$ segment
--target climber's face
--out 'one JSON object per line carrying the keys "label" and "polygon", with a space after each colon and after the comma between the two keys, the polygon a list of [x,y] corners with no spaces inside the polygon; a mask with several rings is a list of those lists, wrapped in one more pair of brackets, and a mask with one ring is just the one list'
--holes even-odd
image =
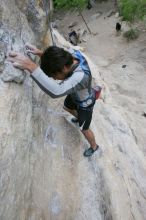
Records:
{"label": "climber's face", "polygon": [[68,78],[72,75],[74,67],[76,66],[74,65],[76,65],[80,62],[78,60],[74,58],[73,61],[74,62],[70,65],[64,65],[64,66],[61,72],[58,72],[54,75],[53,76],[54,79],[57,80],[64,80]]}
{"label": "climber's face", "polygon": [[63,70],[60,72],[58,72],[52,77],[56,80],[64,80],[68,78],[69,76],[69,74],[72,68],[72,64],[71,66],[64,66]]}

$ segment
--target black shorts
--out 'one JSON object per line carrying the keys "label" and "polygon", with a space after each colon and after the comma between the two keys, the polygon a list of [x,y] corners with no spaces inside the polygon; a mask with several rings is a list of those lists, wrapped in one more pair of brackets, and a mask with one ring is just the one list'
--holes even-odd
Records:
{"label": "black shorts", "polygon": [[79,125],[82,131],[83,130],[88,130],[91,123],[93,110],[93,105],[85,108],[83,108],[77,105],[74,101],[70,95],[68,95],[65,100],[64,103],[64,107],[65,107],[72,110],[76,110],[78,114],[78,117]]}

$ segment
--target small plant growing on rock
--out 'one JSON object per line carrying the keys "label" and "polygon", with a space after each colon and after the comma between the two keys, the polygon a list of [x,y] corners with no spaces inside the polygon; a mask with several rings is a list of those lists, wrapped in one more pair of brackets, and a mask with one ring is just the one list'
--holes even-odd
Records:
{"label": "small plant growing on rock", "polygon": [[123,34],[123,35],[127,40],[128,41],[137,39],[139,36],[139,31],[135,28],[136,29],[132,28],[130,29]]}

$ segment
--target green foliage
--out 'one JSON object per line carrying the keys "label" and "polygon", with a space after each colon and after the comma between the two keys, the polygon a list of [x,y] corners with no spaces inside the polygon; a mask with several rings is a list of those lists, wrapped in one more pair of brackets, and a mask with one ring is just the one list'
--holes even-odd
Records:
{"label": "green foliage", "polygon": [[146,0],[119,0],[120,14],[122,17],[123,15],[123,20],[126,20],[131,22],[135,20],[136,19],[143,19],[146,14]]}
{"label": "green foliage", "polygon": [[127,31],[122,35],[126,38],[127,38],[128,41],[137,39],[139,36],[139,31],[135,28],[136,29],[131,28],[131,29]]}
{"label": "green foliage", "polygon": [[56,8],[62,8],[69,9],[74,8],[82,10],[87,4],[87,0],[54,0],[54,4]]}

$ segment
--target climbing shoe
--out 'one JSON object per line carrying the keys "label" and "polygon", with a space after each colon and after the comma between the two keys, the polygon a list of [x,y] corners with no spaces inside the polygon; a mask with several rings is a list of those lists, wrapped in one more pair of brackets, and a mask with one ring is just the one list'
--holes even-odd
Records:
{"label": "climbing shoe", "polygon": [[83,155],[86,157],[88,157],[92,156],[95,151],[98,150],[99,147],[98,144],[95,150],[92,148],[91,147],[85,150]]}
{"label": "climbing shoe", "polygon": [[78,119],[74,117],[74,118],[71,119],[71,122],[76,123],[78,123]]}

